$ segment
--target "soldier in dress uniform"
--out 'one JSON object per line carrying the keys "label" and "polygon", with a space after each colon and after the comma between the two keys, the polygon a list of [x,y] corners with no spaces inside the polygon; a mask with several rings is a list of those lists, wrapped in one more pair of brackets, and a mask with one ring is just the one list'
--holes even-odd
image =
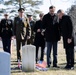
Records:
{"label": "soldier in dress uniform", "polygon": [[20,53],[21,43],[23,47],[24,46],[27,39],[29,39],[31,34],[30,33],[30,28],[28,19],[24,16],[24,8],[19,8],[18,12],[19,14],[19,16],[15,17],[14,20],[14,34],[16,38],[17,52],[17,61],[20,60],[21,60],[21,55]]}
{"label": "soldier in dress uniform", "polygon": [[3,46],[4,51],[10,53],[12,52],[10,50],[11,46],[11,39],[13,35],[13,23],[11,19],[8,19],[8,14],[6,12],[4,15],[4,19],[1,20],[0,27],[0,36],[2,40]]}
{"label": "soldier in dress uniform", "polygon": [[31,29],[31,35],[30,39],[27,40],[27,44],[34,44],[34,40],[35,36],[34,31],[35,21],[33,19],[31,14],[28,14],[27,17],[28,17]]}

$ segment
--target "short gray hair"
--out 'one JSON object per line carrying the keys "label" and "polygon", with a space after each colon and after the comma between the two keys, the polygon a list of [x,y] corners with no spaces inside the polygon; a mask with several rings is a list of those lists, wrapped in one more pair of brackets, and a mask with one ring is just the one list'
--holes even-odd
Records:
{"label": "short gray hair", "polygon": [[63,13],[63,11],[64,10],[60,9],[56,12],[59,13]]}

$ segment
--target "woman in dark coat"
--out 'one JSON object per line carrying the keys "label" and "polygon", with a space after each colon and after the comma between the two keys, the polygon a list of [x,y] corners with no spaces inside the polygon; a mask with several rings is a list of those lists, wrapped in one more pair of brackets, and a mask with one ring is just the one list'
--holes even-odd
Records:
{"label": "woman in dark coat", "polygon": [[59,10],[58,13],[58,15],[60,19],[60,25],[63,38],[63,42],[66,54],[66,59],[67,63],[65,67],[67,69],[74,69],[74,42],[72,34],[73,29],[72,24],[71,18],[67,15],[66,16],[62,10]]}
{"label": "woman in dark coat", "polygon": [[38,50],[40,46],[41,48],[41,56],[40,61],[43,61],[44,53],[45,42],[44,38],[44,34],[42,32],[42,22],[43,14],[41,14],[39,15],[40,19],[40,20],[37,21],[34,28],[35,36],[34,44],[36,47],[36,64],[38,60]]}

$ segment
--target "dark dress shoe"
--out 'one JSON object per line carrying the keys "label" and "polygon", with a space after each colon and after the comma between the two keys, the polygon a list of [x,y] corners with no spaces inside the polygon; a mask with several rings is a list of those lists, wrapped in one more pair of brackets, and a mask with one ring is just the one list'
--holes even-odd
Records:
{"label": "dark dress shoe", "polygon": [[50,68],[50,65],[48,65],[47,68]]}
{"label": "dark dress shoe", "polygon": [[71,66],[69,65],[67,65],[63,68],[66,69],[71,69]]}
{"label": "dark dress shoe", "polygon": [[61,68],[59,66],[55,65],[52,66],[55,68]]}

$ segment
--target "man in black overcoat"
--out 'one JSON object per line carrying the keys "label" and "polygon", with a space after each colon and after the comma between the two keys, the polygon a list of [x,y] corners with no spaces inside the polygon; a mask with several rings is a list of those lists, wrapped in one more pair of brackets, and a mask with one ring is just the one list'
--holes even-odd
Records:
{"label": "man in black overcoat", "polygon": [[65,67],[67,69],[74,69],[74,40],[72,34],[73,30],[72,23],[70,16],[64,14],[63,10],[58,10],[58,15],[60,19],[61,35],[62,33],[63,38],[63,42],[66,54],[66,58],[67,64]]}
{"label": "man in black overcoat", "polygon": [[58,42],[60,39],[59,29],[58,18],[56,14],[54,13],[55,11],[55,7],[54,6],[50,6],[49,9],[49,14],[48,12],[45,16],[44,14],[43,21],[43,27],[45,30],[45,36],[47,44],[47,64],[49,68],[51,63],[50,58],[51,57],[50,54],[53,46],[53,67],[57,67],[58,69],[57,62],[57,48]]}

